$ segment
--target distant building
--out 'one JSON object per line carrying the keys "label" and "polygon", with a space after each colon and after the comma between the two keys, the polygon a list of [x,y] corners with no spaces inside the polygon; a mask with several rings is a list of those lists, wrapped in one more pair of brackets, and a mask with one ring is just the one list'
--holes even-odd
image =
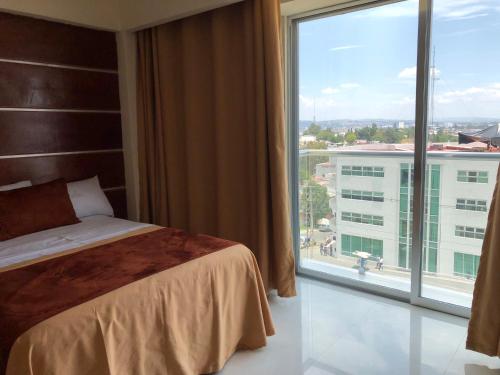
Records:
{"label": "distant building", "polygon": [[317,137],[313,135],[301,135],[299,139],[299,144],[304,145],[311,142],[315,142],[317,141]]}
{"label": "distant building", "polygon": [[[339,255],[348,257],[358,250],[369,252],[375,257],[383,257],[385,265],[409,270],[411,262],[413,178],[413,162],[412,145],[371,144],[364,146],[343,147],[334,152],[329,163],[318,164],[316,172],[330,177],[328,186],[331,196],[330,205],[337,218],[332,227],[336,232]],[[495,183],[499,159],[485,158],[472,158],[466,154],[454,153],[445,150],[429,152],[428,157],[424,227],[424,271],[451,277],[475,277],[487,220],[487,213]]]}
{"label": "distant building", "polygon": [[470,132],[458,132],[459,138],[459,144],[466,144],[474,142],[481,142],[486,143],[491,146],[500,147],[500,123],[496,124],[498,125],[494,125],[482,130]]}

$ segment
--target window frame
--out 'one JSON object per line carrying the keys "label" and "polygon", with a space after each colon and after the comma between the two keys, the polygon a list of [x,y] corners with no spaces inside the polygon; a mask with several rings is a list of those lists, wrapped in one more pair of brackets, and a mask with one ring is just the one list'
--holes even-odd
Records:
{"label": "window frame", "polygon": [[461,170],[457,170],[457,179],[456,177],[457,182],[466,183],[480,183],[487,184],[489,180],[488,172],[487,171],[483,171]]}
{"label": "window frame", "polygon": [[[424,248],[423,240],[425,209],[425,197],[427,154],[426,146],[427,138],[428,99],[428,79],[430,71],[430,46],[433,0],[419,0],[417,51],[417,71],[415,117],[415,134],[414,169],[409,177],[413,183],[413,196],[410,213],[413,236],[411,237],[409,247],[418,250],[407,254],[412,270],[410,292],[329,274],[301,267],[300,263],[300,242],[298,208],[299,191],[298,178],[299,152],[298,135],[298,113],[299,103],[298,70],[298,24],[303,21],[322,18],[395,3],[407,0],[354,0],[345,3],[324,8],[312,10],[287,17],[285,43],[286,107],[287,111],[288,131],[290,183],[293,217],[294,244],[296,257],[296,269],[298,274],[318,278],[338,284],[376,294],[408,302],[412,304],[467,318],[470,318],[470,308],[456,305],[422,296],[422,264]],[[343,168],[341,174],[345,176]]]}

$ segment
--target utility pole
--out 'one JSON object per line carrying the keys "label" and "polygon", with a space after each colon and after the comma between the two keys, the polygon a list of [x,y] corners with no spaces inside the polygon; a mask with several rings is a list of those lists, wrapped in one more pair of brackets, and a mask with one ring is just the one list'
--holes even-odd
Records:
{"label": "utility pole", "polygon": [[434,127],[434,121],[435,99],[435,82],[440,79],[438,78],[436,74],[435,52],[435,46],[433,46],[433,49],[432,64],[430,68],[431,80],[431,88],[430,119],[430,125]]}
{"label": "utility pole", "polygon": [[313,103],[313,123],[316,124],[316,99],[314,96]]}

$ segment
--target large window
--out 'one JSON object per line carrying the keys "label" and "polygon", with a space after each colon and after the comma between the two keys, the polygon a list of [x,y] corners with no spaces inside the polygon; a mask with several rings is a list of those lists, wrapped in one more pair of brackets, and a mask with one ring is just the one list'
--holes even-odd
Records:
{"label": "large window", "polygon": [[343,255],[351,256],[355,256],[356,252],[360,251],[368,253],[373,257],[377,259],[379,258],[383,258],[383,240],[362,237],[345,234],[342,234],[341,241],[341,250]]}
{"label": "large window", "polygon": [[[496,133],[500,122],[500,74],[500,14],[497,1],[479,0],[472,2],[441,0],[433,0],[432,33],[428,45],[429,66],[427,74],[428,88],[426,156],[428,164],[441,163],[441,194],[439,200],[437,255],[437,265],[434,278],[424,274],[421,280],[421,297],[457,305],[470,306],[487,219],[488,204],[493,193],[496,175],[499,161],[498,144],[493,138],[475,136],[479,131],[483,134]],[[451,160],[441,161],[439,148],[433,146],[434,140],[439,135],[440,148],[457,149],[449,153]]]}
{"label": "large window", "polygon": [[349,176],[359,176],[380,177],[384,177],[384,168],[382,167],[360,166],[342,166],[342,175]]}
{"label": "large window", "polygon": [[459,237],[463,237],[477,239],[484,239],[484,235],[485,231],[484,228],[479,228],[457,225],[455,231],[455,235]]}
{"label": "large window", "polygon": [[476,278],[478,269],[480,257],[477,255],[467,254],[459,252],[454,252],[454,271],[455,275],[468,278]]}
{"label": "large window", "polygon": [[374,215],[363,214],[343,211],[341,215],[341,220],[346,221],[348,221],[358,223],[382,226],[384,225],[384,221],[382,216]]}
{"label": "large window", "polygon": [[[467,315],[480,257],[480,252],[500,157],[500,149],[497,134],[500,123],[500,8],[492,0],[463,1],[435,0],[373,1],[367,5],[335,9],[291,20],[291,107],[293,132],[292,143],[298,150],[294,163],[296,234],[298,241],[299,271],[316,275],[328,273],[340,282],[376,288],[389,295],[407,296],[413,303]],[[432,12],[425,12],[426,6],[431,6]]]}
{"label": "large window", "polygon": [[457,181],[462,182],[484,183],[488,183],[488,172],[469,171],[459,170],[457,173]]}
{"label": "large window", "polygon": [[384,193],[382,192],[363,191],[357,190],[342,189],[342,198],[348,199],[361,200],[371,201],[378,202],[384,202]]}
{"label": "large window", "polygon": [[486,212],[488,209],[487,202],[486,200],[466,199],[457,198],[456,203],[456,209],[459,210],[464,210],[477,211]]}
{"label": "large window", "polygon": [[[333,14],[318,18],[299,20],[296,24],[298,65],[297,78],[298,120],[296,141],[299,147],[298,172],[298,209],[300,248],[300,265],[302,269],[319,270],[380,286],[386,286],[409,292],[411,273],[410,268],[412,187],[410,166],[413,160],[415,77],[412,71],[405,71],[406,67],[415,66],[417,61],[418,7],[414,2],[381,5],[378,9],[363,9],[350,13]],[[411,16],[402,18],[381,16],[373,11],[393,13],[409,12]],[[367,253],[366,273],[362,274],[360,265]],[[400,199],[402,213],[400,222]]]}

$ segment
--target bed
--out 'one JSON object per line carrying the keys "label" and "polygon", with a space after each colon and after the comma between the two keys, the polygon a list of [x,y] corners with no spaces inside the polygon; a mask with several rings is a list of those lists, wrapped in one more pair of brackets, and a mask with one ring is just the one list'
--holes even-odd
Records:
{"label": "bed", "polygon": [[[82,218],[80,223],[37,232],[0,242],[0,333],[2,337],[15,336],[7,346],[4,341],[4,372],[8,375],[40,375],[57,374],[72,375],[203,374],[219,371],[235,350],[260,348],[266,344],[266,337],[273,334],[274,330],[265,293],[256,262],[250,250],[242,245],[204,237],[193,238],[183,232],[101,215]],[[215,243],[211,250],[161,271],[143,275],[135,280],[70,306],[54,314],[42,315],[59,298],[71,300],[80,290],[68,280],[67,292],[61,293],[61,283],[66,286],[66,277],[84,279],[90,290],[113,273],[111,266],[96,279],[93,265],[85,275],[69,273],[66,263],[77,256],[92,259],[118,252],[127,244],[150,243],[169,242],[169,249],[179,238],[202,247]],[[43,272],[36,274],[42,267],[51,270],[52,275],[62,275],[52,289],[43,290]],[[28,320],[40,315],[44,318],[24,331],[15,328],[24,324],[23,319]],[[16,287],[6,287],[1,281],[17,279],[24,281]],[[184,246],[180,254],[185,256],[189,246]],[[23,306],[16,306],[15,299],[22,300]],[[160,237],[153,242],[152,236]]]}

